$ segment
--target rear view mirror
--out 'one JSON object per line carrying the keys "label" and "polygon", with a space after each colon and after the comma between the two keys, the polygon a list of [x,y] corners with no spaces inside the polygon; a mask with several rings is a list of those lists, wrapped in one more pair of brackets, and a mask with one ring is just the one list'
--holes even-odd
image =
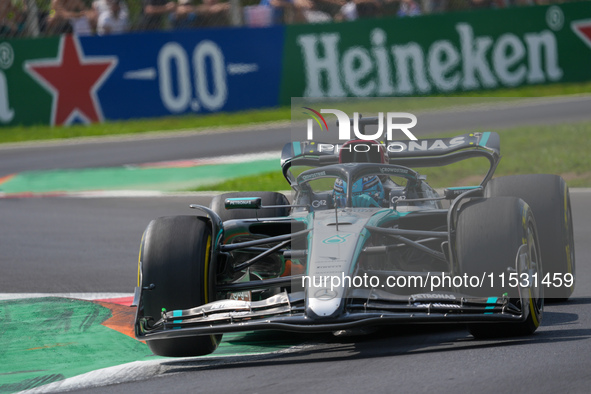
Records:
{"label": "rear view mirror", "polygon": [[262,206],[262,197],[244,197],[242,198],[227,198],[225,201],[225,209],[229,210],[230,209],[260,209]]}
{"label": "rear view mirror", "polygon": [[470,197],[480,197],[484,196],[484,190],[479,186],[467,186],[465,187],[452,187],[444,189],[444,195],[446,199],[451,200],[468,191],[477,189],[481,189],[480,192],[476,192],[470,195]]}

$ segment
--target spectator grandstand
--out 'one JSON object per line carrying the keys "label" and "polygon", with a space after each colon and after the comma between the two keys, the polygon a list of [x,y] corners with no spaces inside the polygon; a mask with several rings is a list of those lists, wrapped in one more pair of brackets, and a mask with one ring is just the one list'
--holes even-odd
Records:
{"label": "spectator grandstand", "polygon": [[[283,23],[310,23],[332,21],[347,21],[362,18],[415,16],[433,13],[463,11],[475,9],[498,8],[541,5],[590,0],[165,0],[123,0],[119,2],[125,19],[125,28],[112,30],[112,34],[129,31],[209,27],[214,26],[250,26],[257,27]],[[71,32],[90,35],[103,34],[98,27],[99,10],[106,7],[106,0],[0,0],[0,38],[48,36]]]}

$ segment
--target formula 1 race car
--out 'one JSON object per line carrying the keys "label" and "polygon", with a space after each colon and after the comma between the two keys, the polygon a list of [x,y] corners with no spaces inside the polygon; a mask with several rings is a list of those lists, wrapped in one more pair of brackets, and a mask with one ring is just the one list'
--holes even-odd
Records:
{"label": "formula 1 race car", "polygon": [[[214,198],[209,207],[194,205],[195,215],[157,218],[149,224],[142,239],[134,303],[137,307],[135,334],[138,339],[145,340],[155,354],[165,356],[197,356],[214,352],[224,333],[257,330],[282,330],[298,332],[333,332],[404,323],[466,323],[469,331],[478,338],[533,334],[541,322],[544,299],[568,299],[574,290],[574,246],[569,191],[563,179],[555,175],[517,175],[491,179],[500,159],[499,135],[491,131],[448,138],[380,143],[368,140],[353,140],[341,145],[308,141],[287,143],[282,152],[281,167],[294,193],[291,203],[283,194],[272,192],[227,193]],[[439,193],[427,184],[425,177],[411,168],[442,166],[475,157],[488,159],[489,169],[479,186],[448,188]]]}

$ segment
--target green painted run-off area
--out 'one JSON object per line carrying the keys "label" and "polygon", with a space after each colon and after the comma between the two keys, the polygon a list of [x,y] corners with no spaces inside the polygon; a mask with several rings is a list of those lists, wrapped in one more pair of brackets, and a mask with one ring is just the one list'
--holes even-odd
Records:
{"label": "green painted run-off area", "polygon": [[268,172],[270,168],[279,168],[279,159],[266,159],[246,163],[222,164],[175,168],[158,168],[124,167],[77,169],[66,170],[34,171],[20,173],[0,184],[0,192],[9,193],[23,193],[30,192],[34,193],[109,190],[179,190],[215,184],[227,179],[258,174]]}
{"label": "green painted run-off area", "polygon": [[[45,298],[0,301],[0,393],[11,393],[36,387],[99,369],[135,361],[160,359],[151,353],[147,345],[101,324],[112,316],[112,310],[94,302],[54,297]],[[266,353],[286,348],[298,343],[298,339],[285,336],[274,336],[267,333],[241,333],[224,335],[224,340],[213,356],[222,356]]]}

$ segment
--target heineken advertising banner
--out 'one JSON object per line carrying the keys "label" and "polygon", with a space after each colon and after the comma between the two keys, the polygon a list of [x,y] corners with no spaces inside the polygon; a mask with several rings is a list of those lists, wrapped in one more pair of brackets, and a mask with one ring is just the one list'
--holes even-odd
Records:
{"label": "heineken advertising banner", "polygon": [[591,80],[591,3],[583,2],[546,7],[522,7],[431,15],[413,18],[367,20],[340,24],[291,26],[286,29],[283,76],[280,103],[289,106],[291,97],[363,97],[428,95],[513,87],[549,83]]}
{"label": "heineken advertising banner", "polygon": [[284,35],[282,26],[266,29],[210,29],[169,32],[151,32],[101,37],[76,37],[71,35],[49,38],[0,41],[0,125],[37,124],[61,125],[75,123],[193,113],[205,113],[277,106],[278,102],[278,88],[280,84],[281,58]]}
{"label": "heineken advertising banner", "polygon": [[546,7],[522,7],[431,15],[419,17],[364,20],[347,23],[283,26],[260,28],[201,29],[170,32],[150,32],[101,37],[64,36],[38,39],[0,40],[0,125],[63,124],[194,113],[205,113],[289,105],[292,97],[367,97],[428,95],[562,82],[591,81],[591,2],[580,2]]}

